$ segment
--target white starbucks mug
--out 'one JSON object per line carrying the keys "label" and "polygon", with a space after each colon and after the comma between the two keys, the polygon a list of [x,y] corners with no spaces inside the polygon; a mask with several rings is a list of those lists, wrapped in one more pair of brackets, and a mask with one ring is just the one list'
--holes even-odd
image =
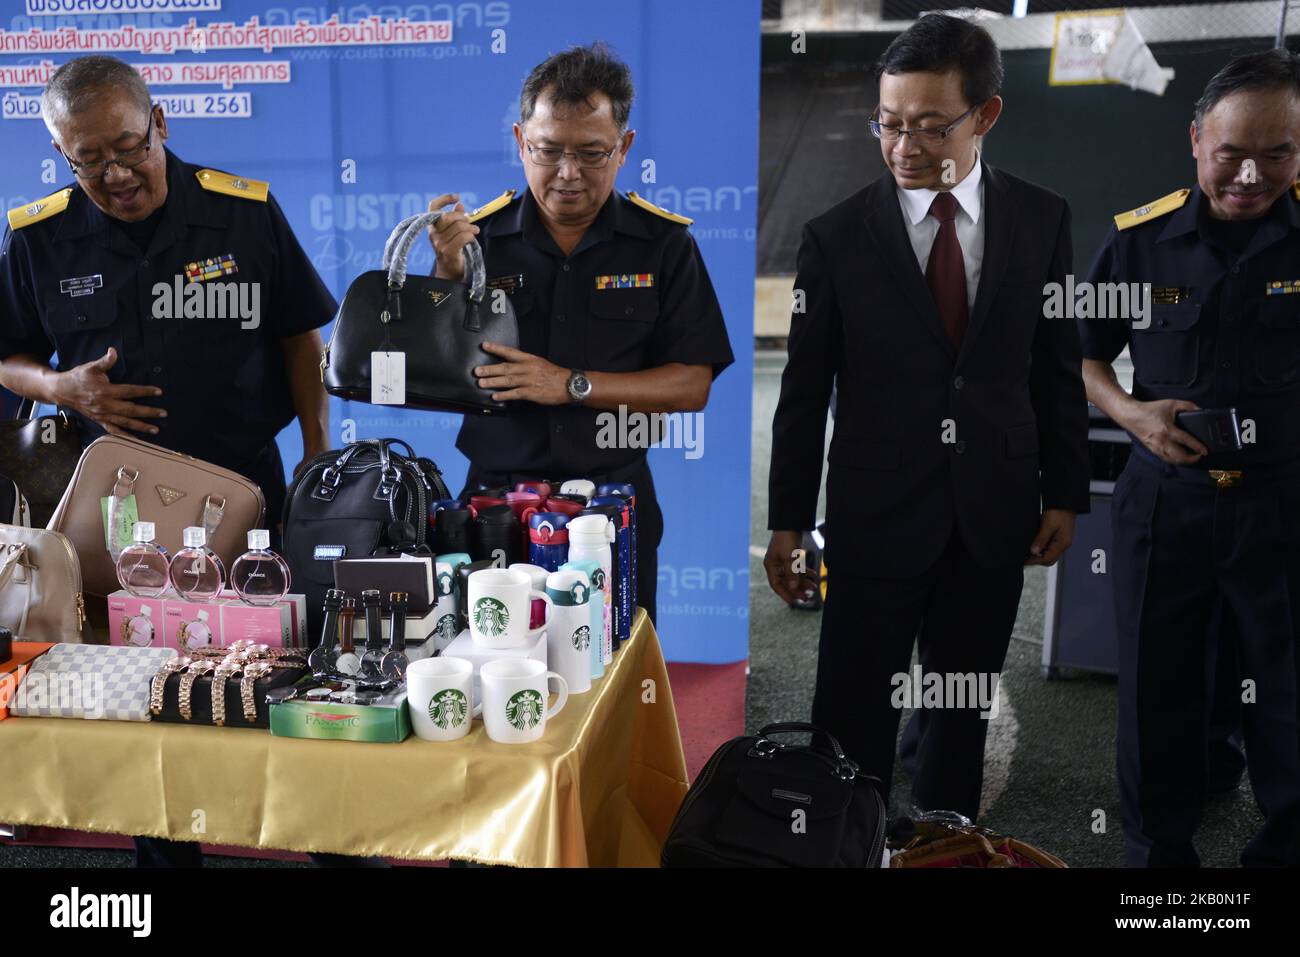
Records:
{"label": "white starbucks mug", "polygon": [[[467,583],[469,628],[473,642],[482,647],[494,649],[507,649],[527,646],[536,641],[549,625],[553,612],[553,603],[545,593],[533,588],[530,575],[519,569],[488,568],[475,571],[469,575]],[[545,621],[535,628],[529,628],[532,602],[536,597],[546,604]]]}
{"label": "white starbucks mug", "polygon": [[468,734],[473,718],[478,717],[481,709],[473,705],[473,665],[469,660],[455,657],[434,657],[411,662],[406,671],[407,703],[413,729],[418,737],[432,741],[449,741],[458,739]]}
{"label": "white starbucks mug", "polygon": [[[565,706],[569,692],[563,676],[547,670],[545,665],[535,659],[519,658],[502,658],[483,663],[480,669],[482,716],[488,736],[498,743],[518,744],[536,741],[543,736],[547,720],[556,716]],[[553,708],[546,708],[551,682],[557,682],[558,700]]]}

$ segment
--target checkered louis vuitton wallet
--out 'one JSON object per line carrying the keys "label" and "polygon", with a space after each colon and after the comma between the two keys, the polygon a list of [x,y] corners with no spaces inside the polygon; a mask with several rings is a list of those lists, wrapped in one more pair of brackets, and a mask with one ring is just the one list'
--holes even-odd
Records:
{"label": "checkered louis vuitton wallet", "polygon": [[35,661],[18,689],[10,709],[12,715],[23,717],[58,717],[134,721],[150,721],[149,701],[151,680],[165,661],[177,656],[177,649],[89,645],[63,643],[55,645],[48,653]]}

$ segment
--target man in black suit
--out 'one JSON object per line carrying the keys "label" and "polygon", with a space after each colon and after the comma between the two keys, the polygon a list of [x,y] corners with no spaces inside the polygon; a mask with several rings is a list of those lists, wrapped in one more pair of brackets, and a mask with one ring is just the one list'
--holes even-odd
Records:
{"label": "man in black suit", "polygon": [[789,354],[773,429],[766,570],[773,590],[788,601],[816,587],[799,563],[798,544],[815,519],[828,400],[834,383],[839,397],[829,454],[826,561],[832,575],[823,617],[813,721],[838,737],[848,753],[889,792],[900,708],[913,704],[903,683],[916,639],[926,683],[937,678],[947,690],[924,723],[913,796],[920,807],[977,815],[990,696],[1005,657],[1023,583],[1023,565],[1053,565],[1071,541],[1076,513],[1088,510],[1087,418],[1078,335],[1070,320],[1044,318],[1044,287],[1071,271],[1070,211],[1063,198],[983,163],[977,148],[1002,111],[1000,53],[986,30],[961,19],[930,14],[894,41],[876,66],[881,105],[871,121],[888,173],[805,226],[798,262]]}

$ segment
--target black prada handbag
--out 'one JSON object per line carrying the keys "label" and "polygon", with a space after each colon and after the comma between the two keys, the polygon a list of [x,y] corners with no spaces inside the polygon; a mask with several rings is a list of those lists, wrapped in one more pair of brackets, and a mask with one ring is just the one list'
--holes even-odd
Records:
{"label": "black prada handbag", "polygon": [[335,587],[335,560],[422,550],[429,540],[428,508],[431,502],[452,497],[435,462],[417,456],[407,443],[394,439],[363,440],[314,457],[288,488],[283,515],[283,555],[290,569],[295,591],[305,594],[310,644],[317,644],[324,616],[323,605],[325,590]]}
{"label": "black prada handbag", "polygon": [[485,297],[486,278],[481,247],[473,240],[463,249],[469,284],[425,276],[407,277],[406,263],[413,242],[443,214],[434,211],[406,218],[392,231],[385,246],[382,269],[364,273],[351,283],[339,308],[333,333],[321,361],[326,392],[349,400],[370,402],[372,393],[372,352],[402,352],[405,359],[405,407],[465,413],[502,414],[507,405],[493,400],[473,374],[474,367],[497,361],[479,347],[486,341],[517,348],[519,343],[518,322],[508,297],[504,293]]}
{"label": "black prada handbag", "polygon": [[[768,724],[756,735],[732,739],[714,753],[686,795],[662,850],[662,867],[824,867],[877,868],[883,867],[886,830],[885,809],[874,779],[862,774],[831,735],[809,723]],[[776,741],[775,735],[810,731],[814,737],[808,747]]]}

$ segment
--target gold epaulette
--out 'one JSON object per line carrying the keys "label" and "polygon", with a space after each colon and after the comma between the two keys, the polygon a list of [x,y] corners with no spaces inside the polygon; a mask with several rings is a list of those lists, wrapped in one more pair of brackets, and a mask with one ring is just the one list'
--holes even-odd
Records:
{"label": "gold epaulette", "polygon": [[645,210],[673,222],[685,225],[691,225],[694,221],[689,218],[676,214],[653,204],[641,197],[634,191],[630,191],[626,194],[632,203]]}
{"label": "gold epaulette", "polygon": [[1116,226],[1119,230],[1123,230],[1174,211],[1184,205],[1192,190],[1184,188],[1152,202],[1126,212],[1115,214],[1114,218]]}
{"label": "gold epaulette", "polygon": [[269,183],[265,181],[246,179],[231,174],[209,169],[203,169],[196,172],[196,176],[201,186],[206,190],[226,195],[263,202],[268,201]]}
{"label": "gold epaulette", "polygon": [[1300,181],[1298,181],[1293,184],[1293,193],[1296,199],[1300,201]]}
{"label": "gold epaulette", "polygon": [[516,193],[516,189],[509,189],[491,201],[473,210],[468,217],[468,222],[473,223],[503,208],[511,202]]}
{"label": "gold epaulette", "polygon": [[14,230],[39,222],[62,212],[66,209],[73,191],[71,188],[66,188],[26,206],[10,209],[7,214],[9,226]]}

